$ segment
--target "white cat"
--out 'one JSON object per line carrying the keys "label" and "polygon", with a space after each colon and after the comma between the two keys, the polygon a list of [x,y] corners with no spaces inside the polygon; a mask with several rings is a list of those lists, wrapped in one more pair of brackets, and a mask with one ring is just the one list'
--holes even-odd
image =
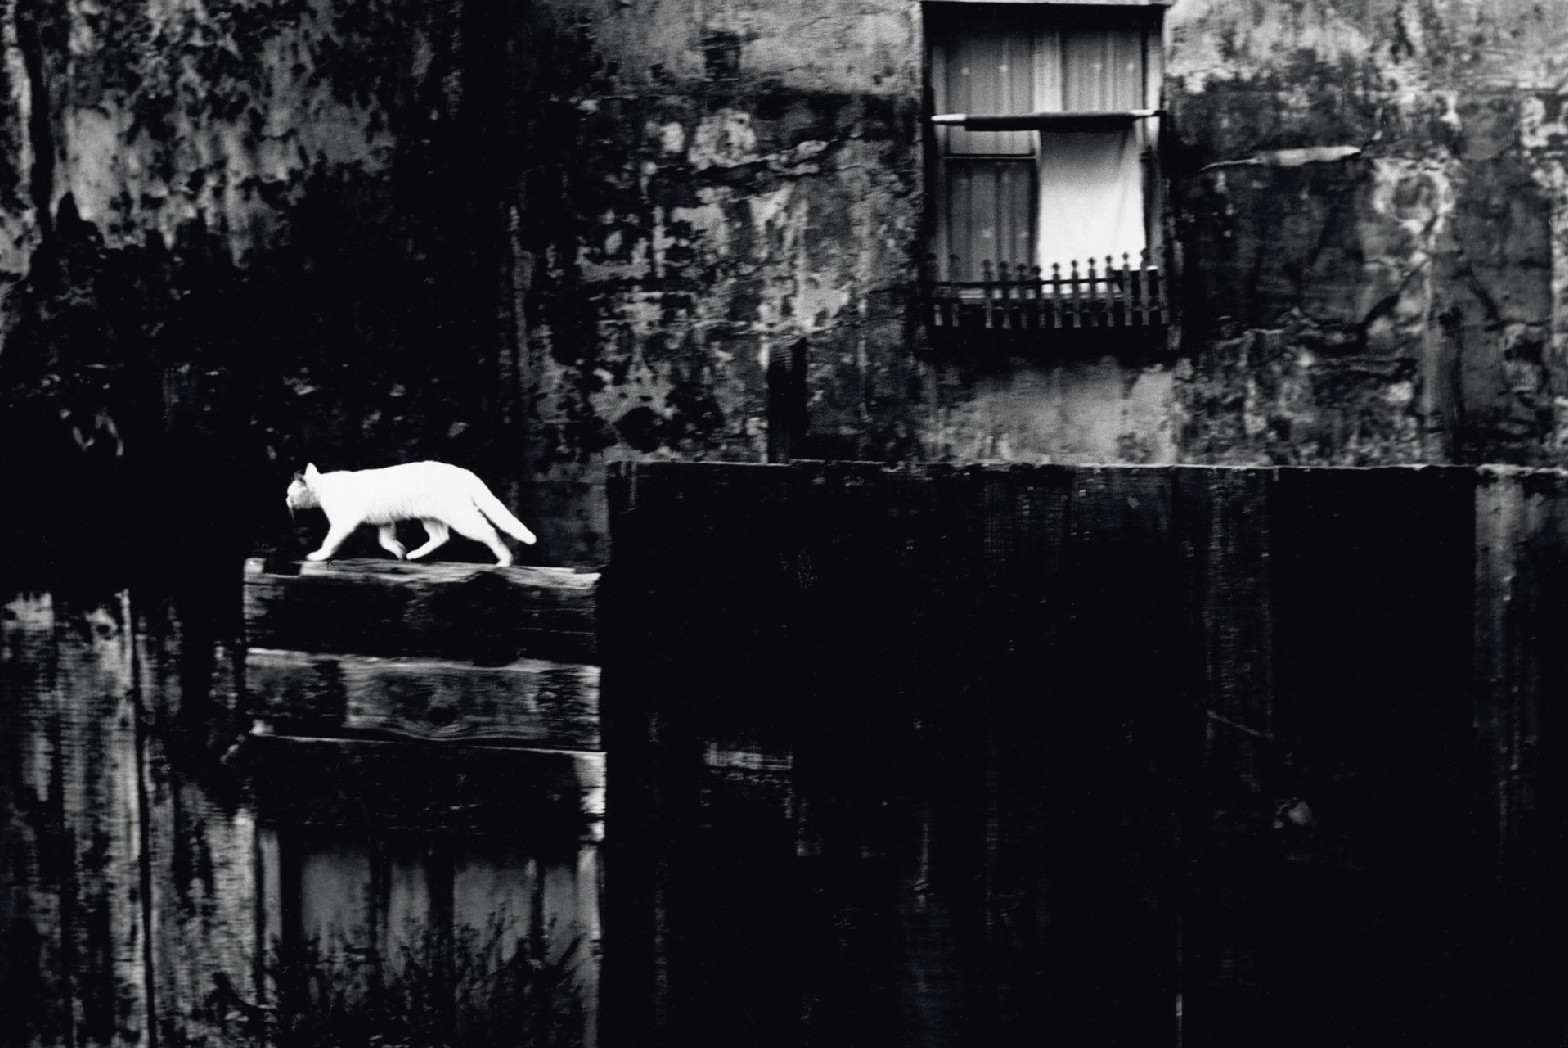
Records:
{"label": "white cat", "polygon": [[[379,524],[379,544],[400,559],[420,559],[449,540],[451,530],[488,546],[496,554],[498,565],[509,566],[513,558],[490,521],[524,544],[536,543],[536,536],[515,518],[472,471],[441,462],[424,461],[377,469],[320,473],[312,463],[290,483],[285,500],[290,510],[320,507],[328,516],[329,530],[320,548],[306,555],[311,562],[329,559],[360,524]],[[419,520],[427,532],[427,542],[410,552],[396,538],[396,521]]]}

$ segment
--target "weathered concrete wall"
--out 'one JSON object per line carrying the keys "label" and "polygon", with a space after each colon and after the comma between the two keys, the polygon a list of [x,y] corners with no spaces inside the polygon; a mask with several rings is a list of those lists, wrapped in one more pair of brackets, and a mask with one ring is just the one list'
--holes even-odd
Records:
{"label": "weathered concrete wall", "polygon": [[926,439],[932,460],[961,462],[998,461],[1077,463],[1113,462],[1134,463],[1172,462],[1177,454],[1172,423],[1174,408],[1174,373],[1167,364],[1133,364],[1110,356],[1098,359],[1071,359],[1053,363],[1011,358],[986,368],[940,361]]}
{"label": "weathered concrete wall", "polygon": [[[1179,374],[1180,455],[1193,461],[1367,463],[1409,461],[1564,462],[1563,290],[1565,274],[1562,84],[1568,8],[1513,0],[1487,5],[1451,0],[1255,4],[1209,0],[1178,0],[1168,16],[1167,94],[1181,151],[1177,185],[1190,295],[1184,320],[1188,364]],[[1359,146],[1359,157],[1302,166],[1270,165],[1271,150]]]}
{"label": "weathered concrete wall", "polygon": [[[708,4],[695,0],[636,0],[609,7],[579,0],[549,0],[536,7],[531,38],[542,70],[522,111],[531,172],[515,196],[519,339],[529,358],[527,397],[533,407],[525,449],[536,500],[557,492],[549,513],[595,508],[607,463],[623,459],[698,458],[764,461],[785,413],[800,414],[822,453],[873,458],[916,456],[920,396],[908,340],[920,218],[920,49],[918,8],[907,0]],[[804,379],[769,395],[769,370],[788,372],[798,359]],[[602,516],[579,522],[603,532]]]}
{"label": "weathered concrete wall", "polygon": [[1150,360],[1088,350],[980,360],[929,351],[914,304],[925,220],[921,9],[917,0],[769,4],[754,0],[546,0],[528,5],[377,0],[95,4],[0,0],[0,369],[7,446],[28,446],[44,464],[136,458],[154,474],[208,477],[219,525],[253,547],[305,548],[276,500],[288,473],[310,459],[327,469],[437,456],[478,468],[544,537],[532,555],[548,564],[606,560],[603,473],[610,462],[672,458],[1375,463],[1413,461],[1565,462],[1568,124],[1560,92],[1568,10],[1525,0],[1176,1],[1166,16],[1167,175],[1182,275],[1179,353]]}

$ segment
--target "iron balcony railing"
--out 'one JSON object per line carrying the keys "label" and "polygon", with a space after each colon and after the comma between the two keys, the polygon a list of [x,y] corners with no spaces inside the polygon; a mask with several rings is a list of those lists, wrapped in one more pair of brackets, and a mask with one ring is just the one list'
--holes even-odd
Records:
{"label": "iron balcony railing", "polygon": [[[1170,320],[1166,276],[1144,250],[1136,262],[1126,253],[1118,266],[1112,256],[1106,256],[1102,267],[1091,257],[1082,266],[1074,259],[1063,274],[1061,264],[1053,264],[1047,276],[1040,267],[981,261],[979,280],[931,281],[926,288],[930,322],[938,329],[986,328],[1023,330],[1109,327],[1120,328],[1165,326]],[[947,272],[962,272],[962,261],[953,256]]]}

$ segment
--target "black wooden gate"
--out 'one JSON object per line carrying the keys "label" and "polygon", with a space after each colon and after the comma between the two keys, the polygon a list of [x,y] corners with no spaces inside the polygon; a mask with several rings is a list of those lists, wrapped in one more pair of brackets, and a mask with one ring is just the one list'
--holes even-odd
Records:
{"label": "black wooden gate", "polygon": [[1563,542],[1529,508],[1559,504],[1561,477],[1452,469],[984,468],[902,470],[808,463],[789,466],[651,465],[624,469],[612,485],[614,559],[602,596],[609,812],[619,888],[609,898],[606,978],[622,1036],[671,1044],[1335,1045],[1535,1043],[1558,1023],[1537,990],[1564,973],[1555,908],[1543,901],[1564,814],[1540,679],[1565,660],[1529,630],[1564,618]]}

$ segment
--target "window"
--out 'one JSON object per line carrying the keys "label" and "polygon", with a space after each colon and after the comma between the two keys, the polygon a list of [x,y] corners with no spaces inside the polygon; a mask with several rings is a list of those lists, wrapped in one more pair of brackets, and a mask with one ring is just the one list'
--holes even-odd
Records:
{"label": "window", "polygon": [[932,113],[933,231],[930,265],[936,324],[961,325],[966,314],[984,313],[987,326],[1085,326],[1162,324],[1164,320],[1158,157],[1161,6],[1131,4],[977,3],[949,0],[925,3]]}

